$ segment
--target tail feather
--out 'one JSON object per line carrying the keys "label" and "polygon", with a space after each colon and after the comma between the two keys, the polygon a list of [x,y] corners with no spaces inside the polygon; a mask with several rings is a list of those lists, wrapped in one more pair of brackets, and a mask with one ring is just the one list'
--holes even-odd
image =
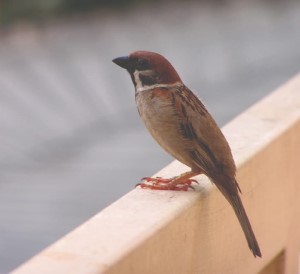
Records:
{"label": "tail feather", "polygon": [[[237,217],[242,228],[250,249],[255,257],[257,256],[260,257],[262,256],[261,253],[259,246],[253,231],[249,220],[241,200],[238,191],[237,187],[237,183],[234,179],[234,190],[228,191],[228,187],[224,188],[224,183],[220,184],[221,183],[215,183],[218,188],[222,193],[231,205]],[[232,182],[228,183],[232,186]],[[229,185],[227,184],[226,184],[227,187]]]}

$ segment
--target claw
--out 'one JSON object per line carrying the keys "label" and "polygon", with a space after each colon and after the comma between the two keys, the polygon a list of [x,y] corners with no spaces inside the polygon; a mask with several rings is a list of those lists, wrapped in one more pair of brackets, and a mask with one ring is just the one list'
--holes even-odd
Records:
{"label": "claw", "polygon": [[197,180],[193,179],[190,179],[188,180],[192,182],[190,183],[195,183],[199,185],[199,182]]}
{"label": "claw", "polygon": [[[176,179],[179,177],[176,177],[168,179],[164,179],[160,177],[153,178],[149,177],[143,177],[141,181],[143,182],[136,184],[135,188],[136,187],[140,186],[141,188],[145,188],[155,190],[168,190],[183,191],[187,191],[190,189],[195,191],[195,188],[190,184],[195,183],[199,184],[196,180],[192,179],[188,179],[184,181],[180,182],[181,181],[177,182]],[[148,182],[152,182],[151,184]]]}

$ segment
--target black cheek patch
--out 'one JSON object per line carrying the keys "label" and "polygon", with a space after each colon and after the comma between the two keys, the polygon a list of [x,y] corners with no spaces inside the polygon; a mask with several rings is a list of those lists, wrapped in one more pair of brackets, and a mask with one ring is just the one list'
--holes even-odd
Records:
{"label": "black cheek patch", "polygon": [[140,76],[139,74],[140,80],[143,86],[150,86],[156,84],[157,84],[157,80],[156,77],[145,75],[140,74]]}

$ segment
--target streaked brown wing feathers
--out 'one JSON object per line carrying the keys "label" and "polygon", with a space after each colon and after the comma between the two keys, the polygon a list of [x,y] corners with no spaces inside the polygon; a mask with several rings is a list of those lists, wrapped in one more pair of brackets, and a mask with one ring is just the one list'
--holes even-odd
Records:
{"label": "streaked brown wing feathers", "polygon": [[201,169],[209,176],[218,171],[220,162],[213,152],[215,149],[209,146],[211,139],[217,136],[216,141],[219,139],[217,132],[214,132],[214,128],[210,127],[208,122],[214,121],[201,101],[189,90],[185,87],[174,89],[175,95],[173,98],[176,111],[181,120],[180,127],[181,132],[184,138],[188,139],[190,143],[189,153],[193,162],[191,165],[192,169],[197,167]]}

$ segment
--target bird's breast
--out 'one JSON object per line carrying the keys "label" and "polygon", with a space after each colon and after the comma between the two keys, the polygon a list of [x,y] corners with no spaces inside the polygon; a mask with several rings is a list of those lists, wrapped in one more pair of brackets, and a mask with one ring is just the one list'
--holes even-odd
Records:
{"label": "bird's breast", "polygon": [[186,149],[187,145],[185,140],[180,133],[180,118],[176,112],[174,105],[172,92],[165,89],[155,89],[139,92],[136,95],[136,102],[139,113],[145,125],[153,137],[167,152],[180,161],[187,164],[186,157],[187,151]]}

